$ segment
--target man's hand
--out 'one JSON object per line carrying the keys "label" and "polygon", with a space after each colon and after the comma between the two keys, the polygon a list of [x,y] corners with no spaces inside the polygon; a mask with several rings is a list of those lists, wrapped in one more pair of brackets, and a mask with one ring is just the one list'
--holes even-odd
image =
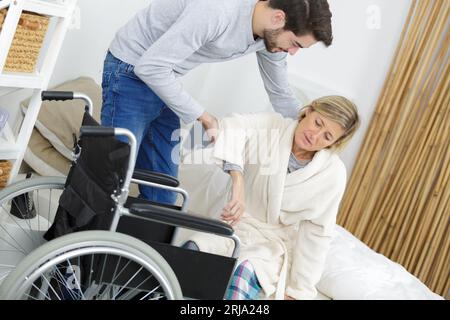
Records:
{"label": "man's hand", "polygon": [[285,295],[285,300],[296,300],[296,299],[286,294]]}
{"label": "man's hand", "polygon": [[221,217],[224,221],[228,222],[233,226],[237,224],[243,214],[245,210],[245,202],[244,181],[242,173],[238,171],[230,171],[230,176],[231,174],[233,184],[232,191],[232,195],[231,199],[228,203],[222,210]]}
{"label": "man's hand", "polygon": [[218,132],[218,123],[217,118],[205,111],[197,120],[201,122],[208,136],[213,143],[216,141]]}

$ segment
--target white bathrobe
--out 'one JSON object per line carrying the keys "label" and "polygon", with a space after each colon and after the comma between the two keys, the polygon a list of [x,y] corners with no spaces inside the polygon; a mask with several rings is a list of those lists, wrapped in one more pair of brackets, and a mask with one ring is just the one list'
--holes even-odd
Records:
{"label": "white bathrobe", "polygon": [[[284,299],[284,293],[297,299],[314,299],[317,293],[315,286],[320,279],[341,199],[345,190],[346,178],[345,166],[337,155],[327,150],[317,152],[311,162],[304,168],[288,174],[287,169],[295,131],[298,121],[291,119],[286,119],[275,113],[259,113],[246,115],[235,114],[219,121],[219,129],[218,138],[213,150],[213,157],[221,167],[224,160],[244,167],[246,211],[234,229],[242,244],[239,262],[249,260],[252,264],[264,292],[264,298]],[[210,234],[196,233],[189,238],[196,242],[201,251],[225,255],[230,255],[233,249],[233,241]],[[211,198],[205,192],[205,201]]]}

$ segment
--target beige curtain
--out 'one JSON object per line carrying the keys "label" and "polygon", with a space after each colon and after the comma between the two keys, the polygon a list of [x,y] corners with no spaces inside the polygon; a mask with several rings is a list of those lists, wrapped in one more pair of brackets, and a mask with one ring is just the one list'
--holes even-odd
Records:
{"label": "beige curtain", "polygon": [[401,264],[435,292],[449,299],[450,278],[450,121],[449,58],[449,0],[420,0],[413,2],[397,51],[373,118],[362,146],[345,195],[338,218],[338,222],[375,250]]}

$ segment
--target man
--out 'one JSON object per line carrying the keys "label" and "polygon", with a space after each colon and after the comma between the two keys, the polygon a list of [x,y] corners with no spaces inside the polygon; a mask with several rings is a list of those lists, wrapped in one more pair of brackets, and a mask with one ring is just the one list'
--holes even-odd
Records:
{"label": "man", "polygon": [[[331,14],[326,0],[153,0],[150,6],[138,13],[135,17],[119,30],[110,47],[104,66],[102,86],[103,90],[102,125],[129,128],[136,136],[139,148],[136,168],[177,176],[178,168],[173,159],[177,152],[178,141],[171,136],[180,126],[179,118],[188,123],[199,120],[213,140],[218,120],[206,111],[184,90],[178,78],[202,63],[221,62],[237,58],[255,52],[266,91],[275,110],[286,117],[296,117],[300,106],[289,87],[287,79],[286,53],[293,55],[301,48],[307,48],[320,41],[328,46],[332,43]],[[140,187],[141,196],[157,202],[174,203],[176,197],[174,193],[148,187]]]}

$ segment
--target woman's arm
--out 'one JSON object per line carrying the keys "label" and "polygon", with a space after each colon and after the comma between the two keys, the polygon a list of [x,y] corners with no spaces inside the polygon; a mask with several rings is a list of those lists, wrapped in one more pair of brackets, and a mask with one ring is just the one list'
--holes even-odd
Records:
{"label": "woman's arm", "polygon": [[230,200],[224,208],[221,214],[222,219],[234,225],[238,222],[245,210],[245,196],[244,192],[245,188],[244,177],[242,172],[246,161],[245,154],[249,144],[257,143],[258,139],[254,139],[257,134],[270,132],[271,129],[278,128],[284,120],[281,115],[270,112],[255,114],[234,114],[220,120],[219,133],[214,148],[213,156],[218,164],[227,172],[230,174],[232,181],[232,195]]}
{"label": "woman's arm", "polygon": [[221,218],[230,223],[233,227],[239,221],[241,217],[245,210],[245,188],[244,177],[241,171],[233,170],[229,172],[232,180],[232,195],[230,200],[224,208],[221,214]]}

